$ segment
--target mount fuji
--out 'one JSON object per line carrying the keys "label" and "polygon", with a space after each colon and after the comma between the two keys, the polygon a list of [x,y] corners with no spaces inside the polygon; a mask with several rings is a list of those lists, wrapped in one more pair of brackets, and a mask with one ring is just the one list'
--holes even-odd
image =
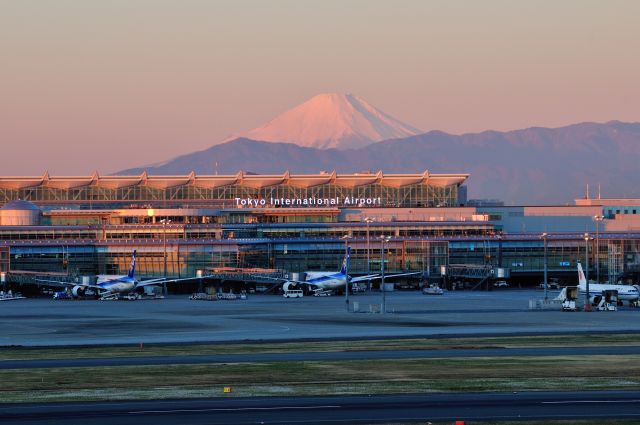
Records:
{"label": "mount fuji", "polygon": [[194,171],[198,174],[235,174],[240,170],[268,174],[281,174],[288,170],[293,173],[312,173],[335,170],[340,173],[383,170],[388,173],[420,173],[427,169],[432,173],[471,173],[467,184],[472,197],[497,198],[512,204],[566,203],[581,196],[587,183],[602,185],[609,197],[640,197],[637,182],[637,163],[640,156],[640,124],[611,121],[604,123],[580,123],[558,128],[535,127],[504,132],[493,131],[456,135],[435,131],[424,133],[393,118],[354,95],[321,94],[284,113],[265,125],[238,137],[229,139],[202,151],[188,153],[160,164],[128,169],[115,174],[130,175],[146,172],[158,175],[183,175]]}
{"label": "mount fuji", "polygon": [[283,143],[293,143],[299,146],[323,149],[335,148],[340,150],[364,147],[374,142],[407,137],[423,133],[422,131],[400,121],[373,106],[361,97],[351,94],[326,93],[315,96],[303,103],[281,114],[271,121],[240,136],[252,140]]}

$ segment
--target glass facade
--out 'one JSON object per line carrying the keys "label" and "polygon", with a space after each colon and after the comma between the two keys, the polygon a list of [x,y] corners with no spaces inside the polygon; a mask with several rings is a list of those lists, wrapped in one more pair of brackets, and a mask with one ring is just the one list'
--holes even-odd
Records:
{"label": "glass facade", "polygon": [[[345,253],[345,242],[337,234],[328,237],[256,238],[219,239],[213,234],[185,238],[182,229],[168,229],[166,245],[162,233],[156,230],[131,238],[132,232],[124,239],[47,239],[54,234],[47,232],[30,236],[48,236],[42,239],[4,241],[0,251],[0,267],[14,271],[67,273],[72,275],[123,274],[127,271],[133,249],[138,251],[138,273],[142,278],[164,276],[166,254],[166,275],[172,277],[194,277],[197,271],[223,267],[281,269],[290,272],[302,272],[310,270],[329,271],[338,270]],[[489,265],[510,269],[512,279],[525,278],[540,278],[544,265],[544,245],[541,239],[514,235],[502,241],[488,235],[484,238],[465,236],[437,238],[425,237],[393,237],[385,247],[385,269],[390,273],[409,271],[435,276],[439,274],[441,266],[466,264]],[[589,255],[589,277],[595,280],[598,275],[601,281],[613,281],[633,279],[640,274],[640,238],[620,238],[613,235],[601,235],[598,250],[594,241],[590,241],[588,255],[584,241],[579,234],[548,240],[547,255],[549,276],[565,277],[568,283],[574,282],[577,262],[585,266],[585,256]],[[348,239],[351,250],[350,273],[356,275],[375,273],[380,271],[381,246],[379,238],[371,231],[368,241],[362,234]],[[358,228],[340,227],[340,234],[348,234]],[[390,225],[380,233],[392,234]]]}
{"label": "glass facade", "polygon": [[10,251],[8,246],[0,246],[0,272],[8,272],[10,267]]}
{"label": "glass facade", "polygon": [[[66,188],[53,187],[45,185],[15,189],[0,186],[0,205],[18,199],[27,200],[40,205],[74,205],[80,209],[133,207],[140,208],[152,207],[209,206],[229,208],[236,207],[239,199],[264,200],[263,206],[282,206],[278,200],[287,199],[291,200],[304,199],[312,201],[338,199],[342,207],[347,199],[352,203],[356,200],[353,206],[396,207],[421,207],[456,206],[458,201],[458,182],[442,186],[434,186],[427,183],[418,183],[405,185],[398,187],[388,186],[381,183],[361,184],[354,186],[343,186],[338,183],[328,183],[310,187],[298,187],[284,183],[262,187],[252,187],[242,184],[233,184],[217,187],[201,187],[191,184],[162,188],[142,184],[117,188],[111,188],[94,185]],[[375,200],[373,205],[357,201],[364,199]]]}

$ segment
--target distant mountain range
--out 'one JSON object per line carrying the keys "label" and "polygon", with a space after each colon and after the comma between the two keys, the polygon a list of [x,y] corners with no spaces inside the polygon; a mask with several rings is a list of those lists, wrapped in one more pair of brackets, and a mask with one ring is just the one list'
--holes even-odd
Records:
{"label": "distant mountain range", "polygon": [[511,205],[552,204],[567,204],[584,195],[587,183],[592,187],[591,196],[595,196],[597,184],[601,185],[603,197],[640,197],[638,172],[640,155],[640,123],[627,123],[613,121],[605,123],[582,123],[559,128],[534,128],[505,132],[489,131],[473,134],[453,135],[437,131],[373,143],[354,149],[323,149],[301,146],[291,143],[276,143],[239,138],[216,145],[203,151],[187,154],[158,165],[124,170],[117,174],[138,174],[145,170],[152,175],[187,174],[193,170],[198,174],[234,174],[241,170],[262,173],[281,174],[288,169],[293,173],[316,173],[322,170],[349,173],[367,170],[391,173],[420,173],[427,169],[432,173],[471,173],[468,183],[470,198],[498,198]]}

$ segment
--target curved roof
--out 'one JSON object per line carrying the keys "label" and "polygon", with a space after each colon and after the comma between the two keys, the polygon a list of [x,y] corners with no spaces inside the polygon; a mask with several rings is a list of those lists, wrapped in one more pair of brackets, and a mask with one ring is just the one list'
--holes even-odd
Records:
{"label": "curved roof", "polygon": [[289,175],[288,182],[287,184],[293,187],[304,188],[308,188],[330,183],[335,180],[336,176],[335,170],[332,174],[323,173],[316,175]]}
{"label": "curved roof", "polygon": [[433,174],[428,177],[427,183],[432,186],[442,187],[449,186],[455,184],[462,184],[466,179],[469,175],[449,174],[445,174],[435,175]]}
{"label": "curved roof", "polygon": [[14,200],[8,202],[0,208],[0,209],[5,211],[9,210],[20,211],[40,211],[40,208],[35,204],[29,201],[23,200]]}
{"label": "curved roof", "polygon": [[419,173],[386,174],[381,171],[374,173],[369,172],[345,174],[333,172],[329,173],[324,172],[316,174],[291,174],[287,171],[279,175],[257,175],[240,172],[234,175],[208,175],[198,176],[193,170],[190,174],[168,176],[158,175],[148,176],[145,171],[141,175],[129,176],[100,176],[97,172],[90,176],[51,177],[47,171],[42,177],[0,177],[0,188],[17,190],[25,188],[42,186],[63,189],[74,189],[91,186],[101,187],[107,189],[116,189],[132,186],[147,186],[159,189],[191,185],[206,188],[212,188],[235,185],[257,189],[278,185],[287,185],[300,188],[308,188],[328,184],[349,188],[373,184],[397,188],[410,185],[419,184],[438,186],[444,186],[463,183],[470,174],[431,174],[427,171]]}

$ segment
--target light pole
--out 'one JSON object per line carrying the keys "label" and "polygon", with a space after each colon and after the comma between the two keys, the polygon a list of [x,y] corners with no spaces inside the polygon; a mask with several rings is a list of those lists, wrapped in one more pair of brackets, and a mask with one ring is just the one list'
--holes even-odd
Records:
{"label": "light pole", "polygon": [[164,279],[163,286],[163,295],[166,296],[167,294],[166,280],[167,278],[167,249],[166,232],[166,228],[167,224],[171,223],[171,220],[167,219],[163,219],[159,221],[163,224],[163,275]]}
{"label": "light pole", "polygon": [[[366,238],[367,260],[367,275],[371,275],[370,266],[370,236],[369,227],[370,223],[374,221],[374,219],[370,217],[365,217],[364,220],[366,224]],[[371,280],[369,280],[368,288],[370,292],[371,290]]]}
{"label": "light pole", "polygon": [[385,244],[391,240],[391,236],[385,236],[380,236],[381,244],[381,280],[382,302],[381,313],[384,314],[386,313],[386,297],[385,280],[384,282],[385,274],[385,265],[384,252]]}
{"label": "light pole", "polygon": [[547,248],[547,239],[548,235],[545,231],[541,236],[543,240],[544,248],[544,295],[545,302],[548,298],[548,282],[547,275],[548,269]]}
{"label": "light pole", "polygon": [[600,274],[599,265],[600,261],[599,254],[599,223],[604,220],[604,216],[600,215],[597,215],[593,217],[596,223],[596,245],[595,254],[596,276],[596,283],[600,283],[599,278]]}
{"label": "light pole", "polygon": [[345,235],[341,237],[345,243],[345,304],[348,313],[349,309],[349,268],[350,256],[348,244],[348,240],[352,237],[349,235]]}
{"label": "light pole", "polygon": [[589,252],[588,254],[589,240],[590,238],[588,233],[584,233],[585,247],[585,271],[586,289],[585,298],[586,296],[585,303],[585,311],[591,311],[590,297],[589,284]]}

